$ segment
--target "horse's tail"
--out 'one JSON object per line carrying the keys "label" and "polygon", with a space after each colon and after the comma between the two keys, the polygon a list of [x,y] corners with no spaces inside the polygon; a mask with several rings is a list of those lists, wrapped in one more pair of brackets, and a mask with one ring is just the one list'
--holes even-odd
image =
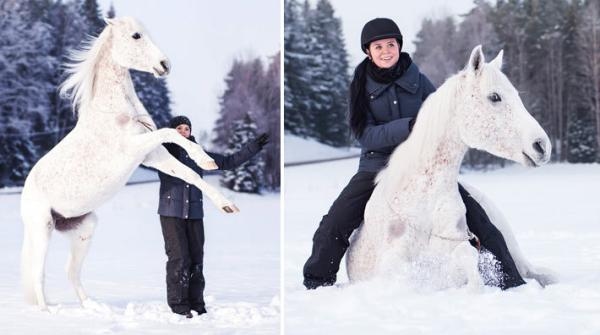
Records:
{"label": "horse's tail", "polygon": [[36,304],[36,297],[34,289],[34,285],[32,269],[32,251],[33,245],[28,227],[24,224],[24,233],[22,250],[21,257],[21,282],[23,289],[26,302],[32,304]]}

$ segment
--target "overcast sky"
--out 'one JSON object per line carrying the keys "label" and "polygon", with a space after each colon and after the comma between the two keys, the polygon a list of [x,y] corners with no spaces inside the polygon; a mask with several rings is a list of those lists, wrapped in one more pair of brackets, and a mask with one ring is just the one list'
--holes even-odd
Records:
{"label": "overcast sky", "polygon": [[[402,50],[412,53],[415,48],[413,42],[420,28],[422,20],[426,18],[439,18],[451,15],[457,16],[467,12],[474,7],[473,0],[376,0],[359,1],[337,0],[330,0],[335,10],[336,16],[341,18],[345,37],[347,49],[350,55],[350,63],[353,68],[365,56],[360,47],[360,33],[365,23],[376,17],[386,17],[396,21],[403,35],[404,45]],[[314,4],[317,0],[312,0]]]}
{"label": "overcast sky", "polygon": [[280,0],[259,0],[245,1],[241,0],[213,1],[177,0],[98,0],[105,15],[112,1],[118,16],[133,16],[142,22],[159,48],[169,57],[173,67],[171,74],[167,78],[173,103],[172,110],[174,115],[189,115],[193,124],[193,134],[197,134],[200,129],[211,131],[218,114],[218,98],[224,90],[224,79],[234,59],[238,57],[260,57],[264,59],[275,54],[280,48]]}
{"label": "overcast sky", "polygon": [[[167,79],[172,94],[173,115],[186,114],[192,119],[195,135],[199,129],[210,131],[218,115],[218,97],[223,94],[225,76],[236,57],[260,57],[265,59],[279,51],[282,28],[280,24],[280,0],[238,0],[216,1],[178,0],[112,0],[117,16],[134,16],[144,24],[157,45],[169,56],[174,69]],[[371,19],[377,17],[388,17],[397,22],[404,36],[404,50],[410,52],[414,50],[413,41],[423,19],[427,17],[437,17],[467,13],[473,6],[473,0],[369,0],[365,1],[331,0],[337,17],[341,17],[351,66],[355,66],[363,56],[359,43],[362,26]],[[109,7],[111,0],[99,0],[104,14]]]}

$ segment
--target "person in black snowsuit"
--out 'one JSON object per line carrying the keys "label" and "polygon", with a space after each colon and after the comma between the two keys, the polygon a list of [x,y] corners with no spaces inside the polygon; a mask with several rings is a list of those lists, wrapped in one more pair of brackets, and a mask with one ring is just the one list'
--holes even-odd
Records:
{"label": "person in black snowsuit", "polygon": [[[407,53],[402,52],[402,36],[398,27],[392,20],[385,18],[375,18],[364,25],[361,35],[361,46],[367,57],[356,67],[350,87],[350,127],[362,148],[358,172],[354,175],[322,219],[314,235],[312,253],[303,267],[304,284],[307,289],[314,289],[321,286],[329,286],[335,283],[340,262],[349,245],[349,238],[352,233],[363,221],[364,210],[375,186],[374,181],[376,175],[386,164],[393,150],[408,137],[422,103],[436,89],[429,80],[418,68]],[[459,191],[466,208],[466,218],[469,229],[479,238],[481,245],[495,255],[501,266],[502,276],[498,281],[500,287],[504,289],[521,285],[525,283],[518,272],[501,233],[490,221],[484,210],[468,193],[462,186],[458,185]]]}
{"label": "person in black snowsuit", "polygon": [[[165,244],[165,251],[168,259],[166,265],[167,303],[173,312],[191,318],[191,309],[200,314],[206,313],[203,295],[205,284],[203,273],[203,253],[204,239],[203,216],[203,203],[202,192],[193,185],[188,184],[182,180],[159,171],[160,183],[160,194],[158,212]],[[239,151],[229,156],[225,156],[215,153],[207,152],[214,160],[220,170],[232,169],[242,164],[259,152],[268,141],[269,135],[262,134],[257,138],[250,141]],[[188,155],[185,150],[175,144],[163,144],[171,154],[184,164],[192,169],[202,177],[203,171]],[[191,133],[191,122],[186,116],[176,116],[170,120],[170,128],[176,128],[178,132],[191,141],[196,142]]]}

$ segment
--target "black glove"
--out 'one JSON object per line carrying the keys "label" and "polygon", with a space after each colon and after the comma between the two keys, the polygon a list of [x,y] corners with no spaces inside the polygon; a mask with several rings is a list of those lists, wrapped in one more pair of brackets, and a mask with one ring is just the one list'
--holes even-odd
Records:
{"label": "black glove", "polygon": [[262,149],[268,142],[269,144],[269,135],[266,133],[261,133],[255,140],[255,141],[259,146]]}

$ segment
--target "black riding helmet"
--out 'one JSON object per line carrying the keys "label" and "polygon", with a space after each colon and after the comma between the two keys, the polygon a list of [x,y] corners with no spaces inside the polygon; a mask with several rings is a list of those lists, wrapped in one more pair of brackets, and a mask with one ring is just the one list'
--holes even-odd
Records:
{"label": "black riding helmet", "polygon": [[175,128],[180,125],[182,124],[186,124],[191,129],[192,128],[191,123],[188,117],[181,115],[180,116],[176,116],[171,119],[169,123],[169,127],[171,128]]}
{"label": "black riding helmet", "polygon": [[386,18],[376,18],[366,23],[363,28],[361,34],[361,44],[363,52],[367,52],[370,43],[377,40],[389,38],[394,38],[398,40],[400,50],[402,49],[402,45],[403,39],[402,35],[398,27],[394,21],[390,19]]}

